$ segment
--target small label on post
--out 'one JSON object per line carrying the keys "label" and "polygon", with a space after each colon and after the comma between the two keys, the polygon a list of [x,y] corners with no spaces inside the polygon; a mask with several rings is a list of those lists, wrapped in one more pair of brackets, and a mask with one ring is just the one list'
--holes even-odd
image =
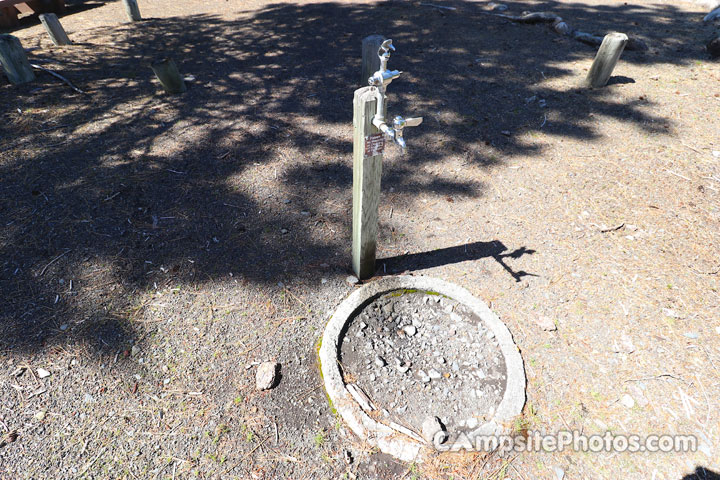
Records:
{"label": "small label on post", "polygon": [[383,133],[378,133],[365,137],[365,149],[364,153],[365,157],[374,156],[382,154],[384,150],[385,141]]}

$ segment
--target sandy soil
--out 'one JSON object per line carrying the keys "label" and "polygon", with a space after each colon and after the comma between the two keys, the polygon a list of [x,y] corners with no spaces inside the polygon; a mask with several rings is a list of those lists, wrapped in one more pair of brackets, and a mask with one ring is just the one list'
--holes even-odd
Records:
{"label": "sandy soil", "polygon": [[[456,478],[620,478],[689,479],[720,471],[720,293],[720,66],[703,51],[704,41],[718,26],[702,25],[703,9],[683,2],[508,2],[510,12],[553,10],[575,28],[600,35],[616,29],[636,35],[650,46],[647,52],[624,52],[610,86],[595,91],[578,88],[596,50],[538,25],[518,25],[487,14],[487,2],[450,1],[455,10],[440,10],[414,2],[266,2],[139,0],[146,21],[127,25],[120,2],[73,3],[61,20],[75,45],[55,49],[35,19],[24,19],[16,32],[33,62],[67,76],[85,95],[42,72],[34,83],[14,87],[0,78],[0,439],[0,479],[141,478]],[[549,452],[442,457],[427,465],[395,465],[360,444],[328,408],[316,363],[316,345],[329,314],[349,291],[352,91],[359,86],[361,38],[376,32],[392,37],[398,49],[390,65],[407,73],[391,85],[390,112],[425,116],[424,124],[406,132],[410,151],[404,158],[391,148],[385,158],[381,206],[378,273],[432,275],[460,284],[490,304],[512,332],[526,362],[528,399],[520,431],[696,435],[699,450],[685,453]],[[148,64],[168,55],[193,79],[186,94],[172,98],[161,92]],[[254,392],[254,363],[273,359],[283,364],[280,385],[269,392]],[[538,320],[555,322],[557,331],[542,330]]]}

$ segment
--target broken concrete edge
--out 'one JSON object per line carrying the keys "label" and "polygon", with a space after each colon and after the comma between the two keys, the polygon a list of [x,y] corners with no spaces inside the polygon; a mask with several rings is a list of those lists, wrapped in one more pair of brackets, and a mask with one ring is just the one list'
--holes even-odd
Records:
{"label": "broken concrete edge", "polygon": [[379,296],[395,291],[412,289],[442,294],[464,304],[483,320],[494,334],[505,360],[507,371],[506,389],[503,398],[492,419],[473,431],[471,437],[478,435],[498,435],[508,432],[508,424],[521,413],[525,403],[525,391],[526,383],[524,367],[520,353],[508,329],[485,303],[475,297],[467,290],[457,285],[431,277],[419,276],[397,276],[381,278],[353,291],[338,307],[326,326],[319,349],[320,366],[325,388],[331,404],[356,435],[382,451],[406,462],[421,462],[436,450],[425,443],[417,441],[371,418],[353,398],[344,383],[338,360],[338,354],[343,332],[348,322],[360,309]]}

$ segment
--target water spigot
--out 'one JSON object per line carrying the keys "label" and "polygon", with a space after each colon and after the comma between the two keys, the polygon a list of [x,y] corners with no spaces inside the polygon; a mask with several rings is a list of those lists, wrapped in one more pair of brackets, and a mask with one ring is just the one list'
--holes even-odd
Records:
{"label": "water spigot", "polygon": [[372,120],[374,126],[394,141],[401,148],[403,155],[406,150],[406,143],[403,136],[403,129],[406,127],[413,127],[422,124],[422,117],[417,117],[405,119],[400,116],[395,116],[392,127],[387,124],[385,119],[386,111],[386,94],[387,86],[403,72],[395,70],[388,70],[387,65],[391,52],[396,49],[392,44],[392,40],[388,39],[383,42],[379,48],[378,55],[381,63],[380,69],[373,74],[369,79],[369,84],[376,89],[375,92],[377,99],[376,113]]}
{"label": "water spigot", "polygon": [[387,63],[390,57],[391,53],[395,48],[392,44],[392,40],[388,39],[383,42],[379,48],[378,53],[381,64],[380,69],[373,74],[368,80],[370,85],[382,88],[386,87],[395,79],[403,72],[396,70],[387,70]]}
{"label": "water spigot", "polygon": [[403,154],[407,153],[406,152],[406,143],[403,136],[403,129],[406,127],[414,127],[420,125],[424,119],[421,117],[414,117],[405,119],[401,116],[396,116],[393,122],[393,126],[394,134],[393,139],[397,145],[401,148]]}

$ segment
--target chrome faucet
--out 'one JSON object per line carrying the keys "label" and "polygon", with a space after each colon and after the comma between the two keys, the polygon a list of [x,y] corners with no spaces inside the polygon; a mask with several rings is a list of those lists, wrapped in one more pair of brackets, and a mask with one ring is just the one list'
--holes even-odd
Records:
{"label": "chrome faucet", "polygon": [[406,154],[406,144],[403,134],[404,127],[412,127],[420,125],[423,121],[423,117],[415,117],[406,119],[400,116],[394,118],[392,127],[388,125],[385,119],[387,98],[386,94],[387,86],[394,80],[399,77],[402,72],[395,70],[387,70],[387,64],[391,54],[396,49],[392,44],[392,40],[388,39],[383,42],[378,50],[378,54],[381,64],[380,69],[377,71],[368,79],[369,85],[376,88],[377,105],[375,114],[372,121],[373,125],[390,138],[401,148],[403,154]]}

